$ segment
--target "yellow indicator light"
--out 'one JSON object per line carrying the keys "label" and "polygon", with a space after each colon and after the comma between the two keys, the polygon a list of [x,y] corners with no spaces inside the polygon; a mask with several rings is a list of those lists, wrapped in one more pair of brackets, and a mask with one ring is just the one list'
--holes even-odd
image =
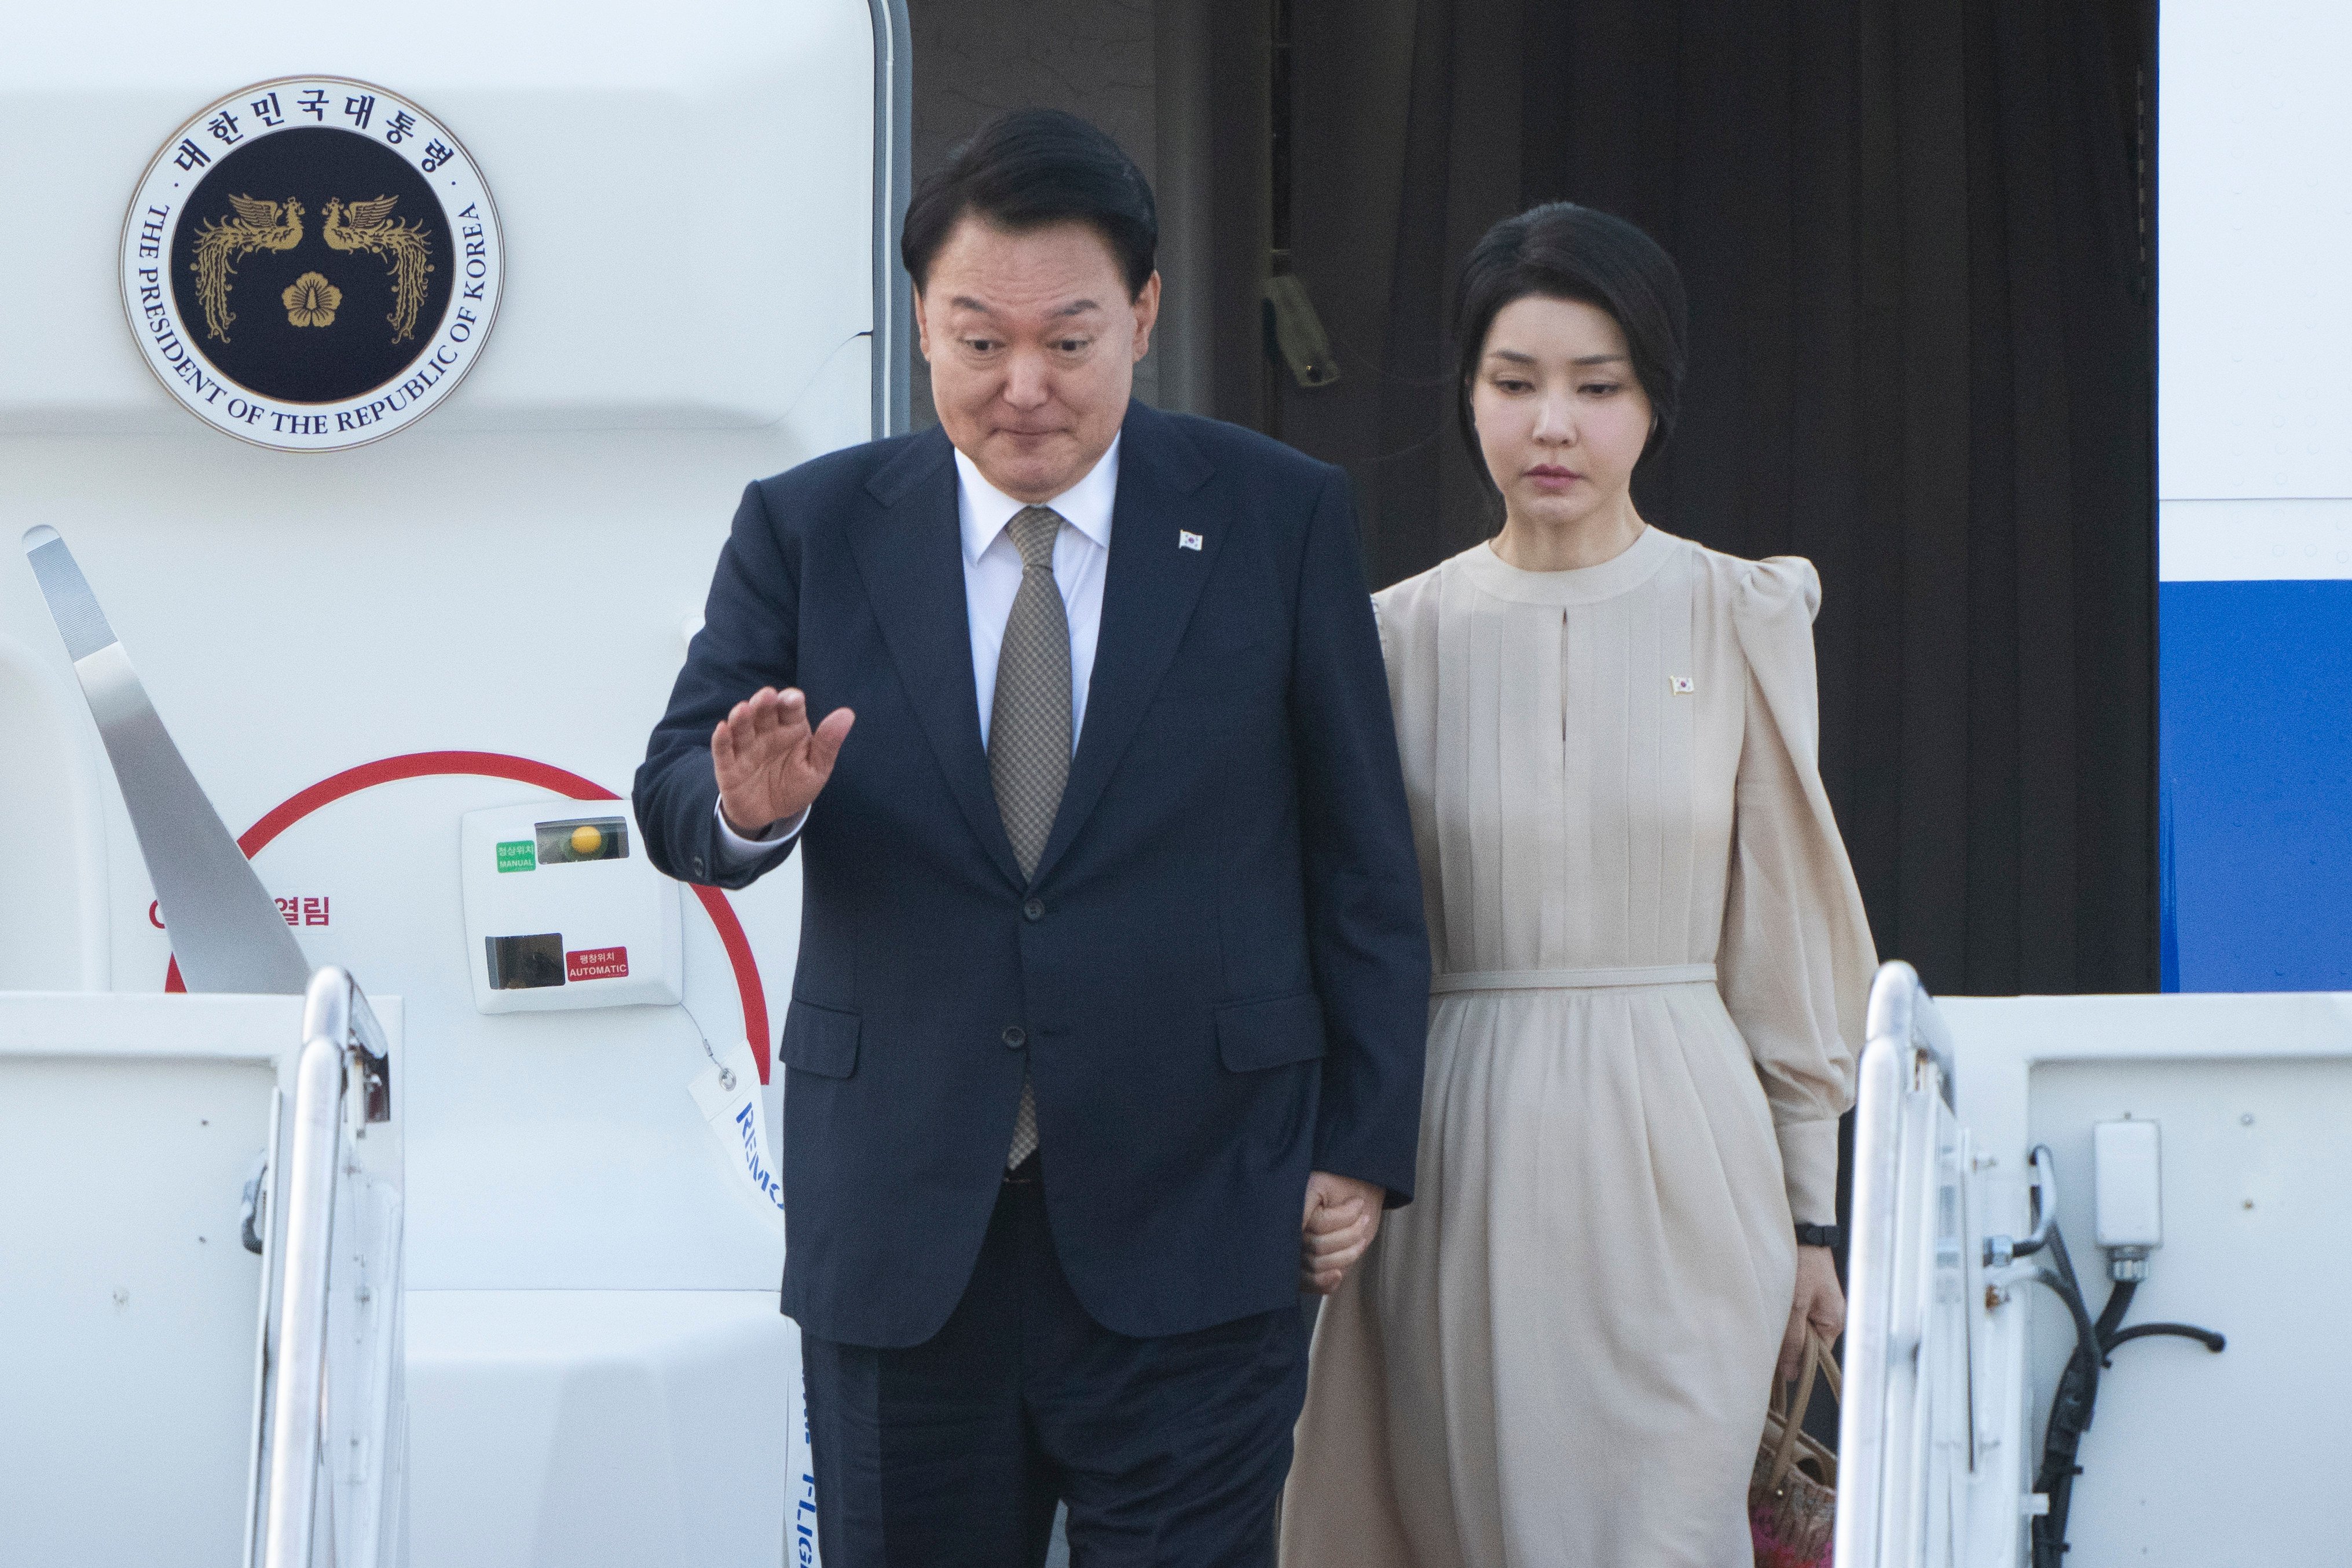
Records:
{"label": "yellow indicator light", "polygon": [[583,857],[593,856],[602,849],[604,840],[603,832],[593,825],[583,825],[574,828],[570,837],[570,847],[574,854]]}

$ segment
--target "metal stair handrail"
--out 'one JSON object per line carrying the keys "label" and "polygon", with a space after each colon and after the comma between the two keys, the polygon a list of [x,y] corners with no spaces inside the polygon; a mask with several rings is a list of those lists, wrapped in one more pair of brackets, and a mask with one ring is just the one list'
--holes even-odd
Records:
{"label": "metal stair handrail", "polygon": [[297,1065],[291,1143],[285,1184],[286,1217],[278,1355],[267,1468],[267,1500],[260,1568],[310,1568],[324,1415],[328,1292],[334,1206],[346,1117],[354,1131],[389,1119],[391,1089],[384,1036],[358,984],[341,967],[326,966],[314,973],[306,992],[302,1049]]}
{"label": "metal stair handrail", "polygon": [[1884,1415],[1894,1330],[1891,1279],[1897,1226],[1901,1109],[1907,1094],[1930,1089],[1953,1105],[1953,1038],[1913,967],[1898,959],[1883,964],[1874,978],[1867,1006],[1866,1041],[1857,1074],[1844,1396],[1841,1401],[1840,1487],[1832,1559],[1843,1568],[1878,1568],[1881,1553],[1880,1487],[1886,1459]]}

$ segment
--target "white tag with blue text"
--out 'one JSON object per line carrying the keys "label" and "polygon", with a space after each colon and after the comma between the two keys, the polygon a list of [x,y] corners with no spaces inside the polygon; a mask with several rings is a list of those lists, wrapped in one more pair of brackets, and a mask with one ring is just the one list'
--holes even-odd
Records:
{"label": "white tag with blue text", "polygon": [[689,1082],[689,1090],[737,1177],[737,1187],[756,1208],[781,1229],[782,1215],[782,1196],[766,1130],[760,1082],[748,1041],[737,1038],[716,1049],[713,1062]]}

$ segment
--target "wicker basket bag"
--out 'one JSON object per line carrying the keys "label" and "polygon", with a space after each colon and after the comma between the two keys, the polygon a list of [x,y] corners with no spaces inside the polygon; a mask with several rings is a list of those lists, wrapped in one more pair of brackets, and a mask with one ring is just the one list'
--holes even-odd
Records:
{"label": "wicker basket bag", "polygon": [[1801,1429],[1818,1374],[1826,1378],[1833,1399],[1842,1397],[1838,1368],[1832,1352],[1818,1335],[1809,1332],[1805,1361],[1793,1402],[1787,1402],[1787,1390],[1777,1379],[1748,1490],[1749,1514],[1757,1568],[1824,1568],[1831,1563],[1838,1459],[1832,1450]]}

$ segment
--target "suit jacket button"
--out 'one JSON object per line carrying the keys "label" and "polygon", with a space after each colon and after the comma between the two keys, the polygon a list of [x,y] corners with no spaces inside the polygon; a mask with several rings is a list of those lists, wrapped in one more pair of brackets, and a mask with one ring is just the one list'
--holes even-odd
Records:
{"label": "suit jacket button", "polygon": [[1021,1026],[1010,1026],[1003,1030],[1002,1037],[1003,1043],[1007,1047],[1017,1050],[1025,1047],[1026,1037],[1025,1032]]}
{"label": "suit jacket button", "polygon": [[1034,921],[1044,919],[1045,908],[1041,900],[1032,898],[1025,901],[1023,907],[1023,912],[1028,921]]}

